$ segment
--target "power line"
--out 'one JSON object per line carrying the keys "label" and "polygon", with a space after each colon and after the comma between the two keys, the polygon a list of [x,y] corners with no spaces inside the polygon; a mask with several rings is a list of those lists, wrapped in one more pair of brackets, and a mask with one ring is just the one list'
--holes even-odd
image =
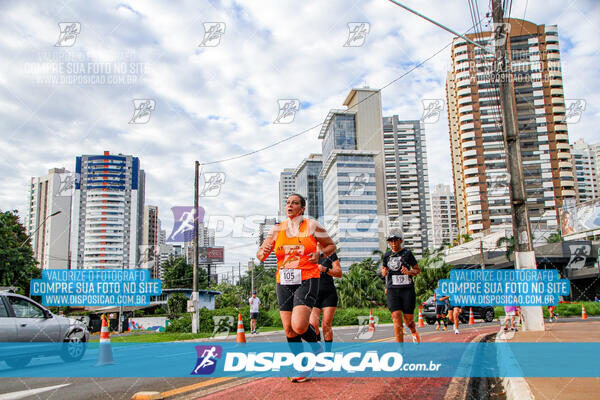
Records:
{"label": "power line", "polygon": [[[321,126],[323,122],[311,126],[311,127],[293,135],[278,141],[262,148],[246,153],[240,155],[214,161],[200,163],[200,165],[208,165],[227,162],[247,157],[256,154],[274,147],[280,144],[293,139]],[[429,57],[418,63],[410,69],[396,78],[381,87],[380,92],[395,83],[426,63],[427,62],[432,59],[452,45],[452,41],[434,53]],[[371,94],[347,109],[350,110],[355,107],[366,101],[378,92]],[[474,24],[465,34],[476,28]],[[477,23],[480,24],[481,20]]]}

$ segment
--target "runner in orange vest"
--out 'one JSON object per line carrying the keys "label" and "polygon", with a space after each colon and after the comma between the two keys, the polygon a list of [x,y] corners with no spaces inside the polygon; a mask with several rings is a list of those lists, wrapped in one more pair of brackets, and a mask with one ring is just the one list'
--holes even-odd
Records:
{"label": "runner in orange vest", "polygon": [[[288,342],[299,342],[303,339],[308,342],[317,342],[318,338],[315,329],[309,323],[310,314],[318,296],[320,273],[318,262],[321,257],[331,255],[336,251],[336,247],[324,228],[317,221],[303,217],[306,205],[305,199],[300,194],[293,194],[288,197],[286,204],[287,220],[273,227],[260,247],[256,255],[259,260],[264,261],[274,249],[277,259],[277,270],[276,275],[278,303],[283,326]],[[322,251],[317,251],[317,244],[321,247]]]}

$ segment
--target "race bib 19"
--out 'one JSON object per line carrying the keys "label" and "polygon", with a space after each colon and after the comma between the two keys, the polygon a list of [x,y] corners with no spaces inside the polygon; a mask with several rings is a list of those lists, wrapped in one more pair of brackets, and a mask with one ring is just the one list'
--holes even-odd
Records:
{"label": "race bib 19", "polygon": [[410,277],[406,275],[392,275],[392,285],[410,285],[411,283]]}
{"label": "race bib 19", "polygon": [[301,278],[301,269],[282,269],[279,271],[280,279],[280,284],[285,285],[299,285],[302,283]]}

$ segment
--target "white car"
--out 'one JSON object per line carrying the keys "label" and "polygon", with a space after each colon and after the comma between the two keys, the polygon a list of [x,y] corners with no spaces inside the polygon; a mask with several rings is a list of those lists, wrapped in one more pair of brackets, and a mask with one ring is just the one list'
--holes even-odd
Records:
{"label": "white car", "polygon": [[30,298],[10,292],[0,292],[0,342],[2,346],[0,353],[0,359],[6,362],[11,368],[24,368],[33,358],[58,355],[66,362],[79,361],[85,353],[89,335],[87,327],[81,322],[54,314]]}

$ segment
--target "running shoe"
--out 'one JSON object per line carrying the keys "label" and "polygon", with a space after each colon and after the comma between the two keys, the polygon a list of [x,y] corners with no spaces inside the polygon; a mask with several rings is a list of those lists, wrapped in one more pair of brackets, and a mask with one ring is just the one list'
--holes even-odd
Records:
{"label": "running shoe", "polygon": [[413,343],[417,343],[417,344],[421,342],[420,337],[417,331],[415,334],[412,334],[412,339]]}
{"label": "running shoe", "polygon": [[455,334],[459,334],[459,330],[456,328],[455,327],[454,332]]}
{"label": "running shoe", "polygon": [[439,330],[440,328],[440,326],[438,325],[436,325],[435,330]]}
{"label": "running shoe", "polygon": [[300,383],[308,381],[308,378],[306,377],[288,377],[289,381],[293,383]]}
{"label": "running shoe", "polygon": [[444,331],[448,330],[447,329],[447,326],[445,326],[441,329]]}

